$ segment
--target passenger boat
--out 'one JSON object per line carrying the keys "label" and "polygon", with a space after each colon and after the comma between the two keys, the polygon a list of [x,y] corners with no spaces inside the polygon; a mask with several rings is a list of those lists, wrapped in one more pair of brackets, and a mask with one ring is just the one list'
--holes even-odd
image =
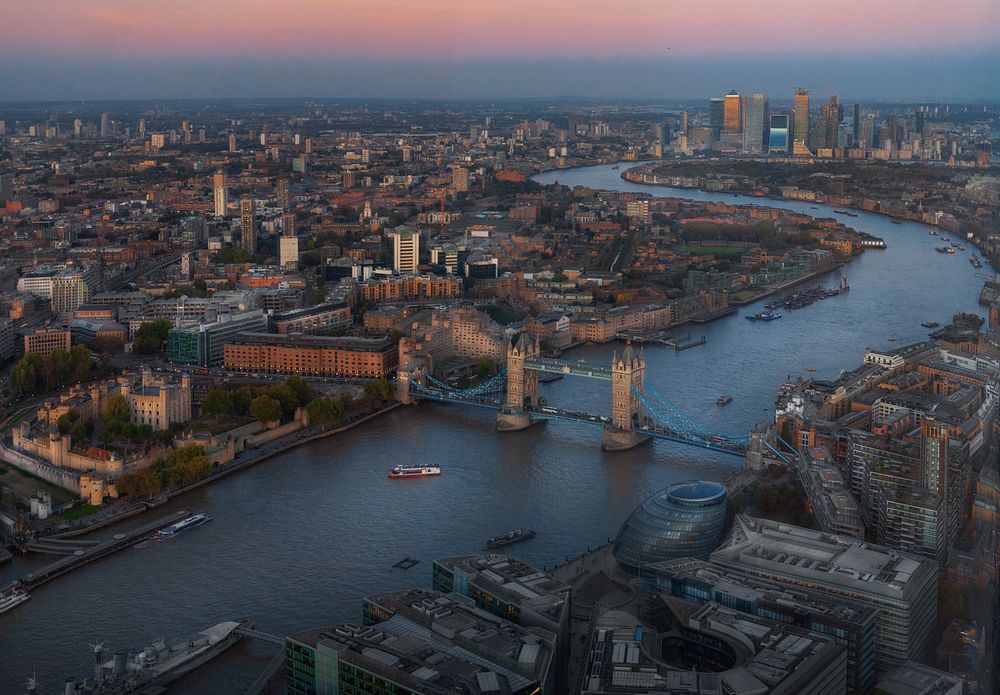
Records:
{"label": "passenger boat", "polygon": [[158,541],[165,541],[179,534],[197,527],[213,519],[212,515],[202,514],[195,514],[171,525],[163,529],[159,529],[153,534],[153,538]]}
{"label": "passenger boat", "polygon": [[932,229],[933,230],[929,230],[929,235],[933,236],[937,236],[938,234],[938,232],[937,231]]}
{"label": "passenger boat", "polygon": [[536,535],[533,530],[517,529],[487,540],[486,545],[487,550],[508,545],[532,538]]}
{"label": "passenger boat", "polygon": [[953,254],[955,253],[955,249],[951,247],[947,247],[945,250],[945,252],[949,254]]}
{"label": "passenger boat", "polygon": [[808,372],[815,372],[817,368],[813,367],[807,367],[806,370]]}
{"label": "passenger boat", "polygon": [[15,588],[0,598],[0,614],[11,610],[22,603],[30,599],[30,594],[18,588]]}
{"label": "passenger boat", "polygon": [[419,477],[436,476],[441,474],[441,470],[439,466],[405,466],[397,465],[389,472],[387,477],[392,478],[402,478]]}
{"label": "passenger boat", "polygon": [[942,235],[941,240],[945,242],[949,242],[950,241],[949,237],[943,236]]}
{"label": "passenger boat", "polygon": [[732,401],[732,395],[724,394],[719,396],[717,400],[717,405],[722,406],[727,404]]}
{"label": "passenger boat", "polygon": [[953,252],[954,251],[947,247],[936,247],[935,250],[940,253],[948,253],[949,251]]}

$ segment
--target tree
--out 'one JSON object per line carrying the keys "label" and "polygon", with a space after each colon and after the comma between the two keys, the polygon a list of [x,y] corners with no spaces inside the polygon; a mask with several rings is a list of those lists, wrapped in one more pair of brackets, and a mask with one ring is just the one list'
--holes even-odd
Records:
{"label": "tree", "polygon": [[119,489],[126,497],[135,498],[151,497],[162,489],[162,481],[158,473],[151,466],[135,472],[122,475],[118,480]]}
{"label": "tree", "polygon": [[41,385],[43,359],[36,353],[26,353],[12,368],[10,380],[12,390],[15,396],[37,394]]}
{"label": "tree", "polygon": [[86,425],[86,424],[78,422],[72,427],[71,434],[72,438],[75,442],[79,442],[88,439],[90,435],[90,431]]}
{"label": "tree", "polygon": [[112,420],[118,420],[124,423],[128,422],[131,418],[131,410],[126,398],[120,394],[111,397],[106,404],[103,415],[106,422]]}
{"label": "tree", "polygon": [[346,415],[347,409],[343,401],[332,399],[328,397],[320,397],[309,402],[306,408],[309,418],[310,424],[323,424],[341,419]]}
{"label": "tree", "polygon": [[209,390],[203,399],[201,409],[203,414],[216,415],[228,414],[234,412],[234,400],[230,391],[222,388],[215,388]]}
{"label": "tree", "polygon": [[299,403],[299,399],[296,393],[292,388],[285,384],[281,384],[267,389],[266,394],[275,400],[280,404],[282,414],[287,417],[294,413]]}
{"label": "tree", "polygon": [[385,401],[390,400],[393,396],[393,389],[391,383],[385,379],[379,379],[365,384],[364,390],[365,396],[375,400]]}
{"label": "tree", "polygon": [[143,324],[139,329],[133,342],[133,351],[144,354],[148,354],[155,353],[161,350],[163,342],[167,339],[168,334],[172,326],[171,322],[167,319],[156,319],[156,320]]}
{"label": "tree", "polygon": [[250,405],[250,413],[260,422],[264,424],[280,420],[282,413],[282,408],[281,403],[270,396],[266,395],[261,395],[254,399]]}
{"label": "tree", "polygon": [[491,356],[486,356],[481,358],[477,366],[477,376],[482,379],[491,375],[495,369],[495,362]]}
{"label": "tree", "polygon": [[304,406],[313,399],[313,394],[312,387],[302,378],[298,376],[292,376],[283,383],[287,386],[296,394],[299,405]]}

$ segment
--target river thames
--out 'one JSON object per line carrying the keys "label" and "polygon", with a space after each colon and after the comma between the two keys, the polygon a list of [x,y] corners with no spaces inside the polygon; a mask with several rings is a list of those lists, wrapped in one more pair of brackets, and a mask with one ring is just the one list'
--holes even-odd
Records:
{"label": "river thames", "polygon": [[[580,425],[549,422],[519,433],[497,434],[488,410],[425,404],[400,409],[345,433],[304,446],[170,502],[158,514],[180,509],[214,514],[214,522],[167,542],[129,550],[41,588],[27,603],[0,617],[0,693],[23,693],[25,678],[36,670],[41,694],[60,692],[66,675],[87,676],[92,664],[88,643],[104,639],[111,648],[151,643],[156,637],[178,637],[219,621],[250,614],[259,630],[281,635],[338,622],[359,622],[364,594],[430,584],[432,559],[480,551],[486,538],[514,528],[533,528],[538,537],[510,548],[510,554],[543,568],[612,538],[628,513],[646,496],[675,481],[696,478],[721,480],[742,463],[738,458],[665,442],[650,443],[624,453],[602,453],[599,431]],[[835,217],[855,228],[885,238],[887,250],[866,252],[843,269],[852,291],[785,314],[775,322],[750,322],[741,315],[762,310],[763,301],[706,326],[680,327],[675,334],[706,335],[707,344],[681,352],[665,347],[648,347],[646,380],[700,424],[720,434],[737,434],[772,416],[775,392],[784,381],[814,370],[816,378],[831,378],[858,365],[867,347],[888,348],[927,337],[921,321],[947,322],[956,310],[983,313],[976,300],[983,281],[968,261],[971,251],[947,255],[934,253],[940,241],[919,223],[892,224],[887,217],[858,211],[854,218],[835,213],[831,207],[627,183],[611,165],[550,172],[534,178],[540,182],[646,192],[656,195],[781,207],[822,217]],[[244,641],[223,656],[171,687],[171,693],[241,693],[266,665],[275,648]],[[541,388],[551,404],[608,415],[611,408],[607,383],[568,377]],[[440,478],[392,481],[385,472],[400,461],[443,466]],[[574,349],[567,357],[609,364],[618,343]],[[42,564],[20,559],[0,571],[0,585]],[[392,564],[407,556],[421,560],[412,570],[392,570]],[[734,396],[729,406],[715,405],[723,392]],[[835,287],[840,275],[831,273],[820,284]]]}

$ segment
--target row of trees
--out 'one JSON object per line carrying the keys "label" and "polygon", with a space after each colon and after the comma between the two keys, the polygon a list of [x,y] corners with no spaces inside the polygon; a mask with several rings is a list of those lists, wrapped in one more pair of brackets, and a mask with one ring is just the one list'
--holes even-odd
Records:
{"label": "row of trees", "polygon": [[202,414],[221,416],[252,417],[263,423],[277,421],[292,416],[298,407],[305,407],[312,423],[321,424],[344,418],[352,410],[366,409],[374,403],[390,400],[393,396],[393,386],[385,379],[375,380],[365,385],[363,402],[357,402],[348,397],[337,399],[326,397],[316,397],[310,385],[301,377],[293,376],[278,385],[256,387],[247,385],[238,389],[216,388],[209,390],[202,401]]}
{"label": "row of trees", "polygon": [[262,422],[269,422],[292,416],[298,407],[307,405],[314,397],[312,389],[304,379],[294,376],[275,386],[264,387],[244,386],[238,389],[216,388],[209,390],[202,401],[202,413],[215,416],[225,415],[242,417],[251,416]]}
{"label": "row of trees", "polygon": [[85,346],[76,344],[68,352],[58,348],[45,358],[33,352],[26,353],[12,368],[10,379],[11,392],[15,397],[25,395],[29,396],[51,391],[69,384],[84,381],[90,377],[92,369],[91,351]]}
{"label": "row of trees", "polygon": [[191,444],[180,448],[169,450],[166,455],[149,466],[133,473],[127,473],[119,478],[118,483],[120,492],[131,498],[151,497],[165,487],[194,482],[209,475],[212,470],[212,464],[206,456],[202,446]]}

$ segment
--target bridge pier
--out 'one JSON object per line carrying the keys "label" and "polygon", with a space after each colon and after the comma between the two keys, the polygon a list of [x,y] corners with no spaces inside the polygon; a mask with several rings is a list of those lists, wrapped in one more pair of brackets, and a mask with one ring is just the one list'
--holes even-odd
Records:
{"label": "bridge pier", "polygon": [[528,412],[522,408],[505,408],[497,411],[496,422],[496,430],[499,432],[510,432],[524,430],[536,422],[532,421]]}
{"label": "bridge pier", "polygon": [[601,446],[604,451],[624,451],[635,447],[648,441],[651,437],[636,430],[615,428],[605,428],[602,433],[602,444]]}

